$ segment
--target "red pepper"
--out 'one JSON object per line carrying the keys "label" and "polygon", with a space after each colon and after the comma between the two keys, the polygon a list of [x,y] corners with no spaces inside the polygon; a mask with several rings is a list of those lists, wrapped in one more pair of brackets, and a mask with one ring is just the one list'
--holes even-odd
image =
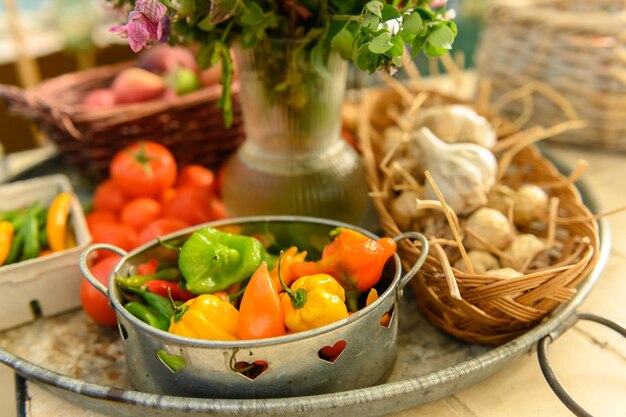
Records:
{"label": "red pepper", "polygon": [[137,266],[137,270],[136,271],[137,275],[149,275],[154,274],[157,270],[159,263],[157,259],[155,258],[151,258],[151,259]]}
{"label": "red pepper", "polygon": [[397,245],[393,239],[385,237],[374,240],[354,230],[340,227],[330,232],[333,239],[324,249],[320,260],[316,262],[301,262],[292,264],[290,272],[298,276],[321,274],[327,274],[338,280],[346,291],[346,297],[351,311],[356,311],[356,299],[360,293],[367,291],[375,285],[381,277],[384,266],[387,260],[395,253]]}
{"label": "red pepper", "polygon": [[180,287],[178,282],[174,282],[162,280],[151,280],[141,285],[141,289],[149,291],[151,293],[159,295],[169,299],[168,290],[171,292],[171,296],[173,300],[180,301],[187,301],[198,296],[189,291]]}

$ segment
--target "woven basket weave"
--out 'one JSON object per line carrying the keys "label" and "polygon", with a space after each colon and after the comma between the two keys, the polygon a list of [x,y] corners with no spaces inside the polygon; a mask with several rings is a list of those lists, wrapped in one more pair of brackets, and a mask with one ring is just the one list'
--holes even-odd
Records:
{"label": "woven basket weave", "polygon": [[[476,52],[477,71],[481,79],[491,79],[495,99],[522,85],[537,81],[551,86],[568,100],[580,117],[588,122],[588,127],[554,136],[551,140],[605,149],[626,150],[626,2],[622,0],[597,0],[592,2],[576,0],[497,0],[491,4]],[[530,124],[545,125],[563,117],[561,109],[543,96],[536,96],[532,103],[533,110]],[[512,114],[522,112],[519,105],[506,107]]]}
{"label": "woven basket weave", "polygon": [[[444,264],[453,264],[449,249],[443,256],[431,247],[426,263],[412,283],[421,311],[435,325],[451,335],[468,342],[496,345],[512,340],[538,323],[560,304],[570,299],[576,293],[576,286],[594,266],[599,255],[597,222],[582,201],[578,191],[573,184],[575,178],[566,178],[533,146],[524,146],[517,150],[515,145],[497,154],[500,163],[510,158],[507,173],[499,182],[515,188],[524,183],[538,184],[549,190],[553,201],[558,201],[558,217],[552,238],[562,249],[561,257],[548,267],[526,271],[521,277],[509,278],[467,273],[452,267],[454,284],[451,286],[444,273]],[[382,228],[387,235],[396,235],[404,231],[390,209],[392,201],[396,193],[390,183],[394,181],[386,172],[390,162],[383,150],[383,131],[394,123],[393,118],[411,106],[403,96],[389,87],[370,91],[363,99],[359,127],[361,148],[371,190],[373,204],[379,216]],[[435,90],[421,90],[414,93],[426,98],[422,106],[449,104],[466,104],[485,116],[497,129],[501,144],[524,132],[514,132],[506,121],[480,108],[477,102],[466,102],[458,98],[445,95]],[[402,258],[409,266],[420,255],[420,247],[403,241],[398,247]],[[524,231],[546,238],[550,231],[538,229]],[[460,297],[455,296],[452,287],[457,287]],[[432,243],[438,236],[428,236]],[[534,136],[535,130],[527,132]]]}
{"label": "woven basket weave", "polygon": [[69,163],[94,179],[101,179],[107,176],[109,162],[117,151],[136,141],[147,140],[163,144],[173,153],[179,165],[198,164],[215,169],[244,141],[243,121],[237,98],[237,85],[234,86],[234,117],[231,129],[225,128],[221,109],[216,106],[221,94],[221,85],[216,85],[170,99],[159,99],[138,103],[119,105],[106,109],[92,109],[79,104],[87,92],[93,89],[106,87],[121,70],[134,64],[129,62],[67,74],[45,81],[33,90],[25,90],[12,86],[0,85],[0,98],[5,100],[13,112],[33,120],[46,136],[58,145],[60,152]]}

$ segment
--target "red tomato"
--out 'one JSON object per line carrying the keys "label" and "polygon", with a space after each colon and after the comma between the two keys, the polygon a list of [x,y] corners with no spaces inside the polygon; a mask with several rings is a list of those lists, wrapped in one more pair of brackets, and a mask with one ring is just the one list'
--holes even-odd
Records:
{"label": "red tomato", "polygon": [[94,191],[93,206],[94,211],[110,211],[114,213],[118,213],[127,200],[127,198],[123,191],[115,182],[110,179],[107,179],[98,185]]}
{"label": "red tomato", "polygon": [[87,224],[90,231],[94,230],[99,225],[105,224],[118,223],[119,221],[117,216],[114,212],[106,210],[97,210],[90,213],[86,214],[85,219],[86,217]]}
{"label": "red tomato", "polygon": [[215,198],[212,192],[207,189],[198,188],[193,186],[186,185],[176,189],[173,195],[165,196],[166,200],[163,205],[163,216],[181,219],[192,225],[204,223],[214,219],[210,204],[211,200]]}
{"label": "red tomato", "polygon": [[118,247],[126,251],[132,250],[137,234],[137,233],[133,227],[129,225],[121,223],[105,223],[97,225],[91,232],[94,243],[107,243]]}
{"label": "red tomato", "polygon": [[[117,322],[115,314],[109,305],[109,301],[107,297],[100,292],[85,279],[81,282],[81,304],[86,314],[96,323],[107,326],[115,326]],[[90,269],[91,272],[97,280],[108,288],[109,277],[115,266],[121,258],[119,255],[111,255],[94,264]]]}
{"label": "red tomato", "polygon": [[126,203],[122,208],[120,216],[122,223],[130,225],[139,230],[144,227],[149,223],[160,217],[162,210],[162,204],[153,198],[145,197],[138,197]]}
{"label": "red tomato", "polygon": [[178,187],[187,185],[210,189],[212,190],[215,186],[216,181],[214,172],[206,167],[199,165],[187,165],[181,169],[178,176],[177,185]]}
{"label": "red tomato", "polygon": [[110,173],[112,180],[130,197],[151,197],[158,198],[162,191],[175,184],[177,176],[177,165],[174,157],[168,149],[158,143],[147,141],[141,141],[133,144],[116,153],[110,164]]}
{"label": "red tomato", "polygon": [[190,224],[181,219],[164,217],[165,218],[158,219],[150,223],[140,231],[135,243],[136,247],[151,241],[159,237],[190,226]]}
{"label": "red tomato", "polygon": [[219,167],[217,174],[216,189],[216,191],[218,196],[223,196],[223,187],[224,179],[226,168],[226,164],[224,164]]}

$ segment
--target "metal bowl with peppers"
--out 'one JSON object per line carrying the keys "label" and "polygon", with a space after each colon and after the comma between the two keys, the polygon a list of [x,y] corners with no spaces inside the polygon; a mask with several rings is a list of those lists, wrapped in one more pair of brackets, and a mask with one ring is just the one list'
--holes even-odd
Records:
{"label": "metal bowl with peppers", "polygon": [[[109,298],[117,317],[131,382],[138,390],[180,396],[226,398],[266,398],[317,394],[371,386],[383,380],[394,362],[398,323],[397,304],[403,288],[420,268],[427,252],[427,242],[421,234],[410,232],[390,238],[382,238],[355,226],[323,219],[287,216],[272,216],[232,219],[205,224],[170,234],[127,253],[111,245],[95,244],[83,251],[80,264],[87,280]],[[109,290],[92,276],[87,266],[90,254],[101,249],[111,250],[123,256],[109,278]],[[400,259],[395,253],[396,243],[405,238],[421,246],[424,255],[403,275]]]}

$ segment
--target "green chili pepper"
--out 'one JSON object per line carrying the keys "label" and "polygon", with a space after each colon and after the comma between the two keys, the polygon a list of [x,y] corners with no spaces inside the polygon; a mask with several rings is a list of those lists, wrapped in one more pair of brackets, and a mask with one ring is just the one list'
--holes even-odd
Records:
{"label": "green chili pepper", "polygon": [[174,315],[174,311],[170,300],[160,295],[136,288],[131,288],[126,289],[129,291],[139,295],[145,300],[147,304],[155,310],[161,315],[169,319]]}
{"label": "green chili pepper", "polygon": [[12,241],[10,250],[4,265],[7,265],[19,261],[22,252],[24,241],[24,229],[22,228],[16,232]]}
{"label": "green chili pepper", "polygon": [[152,274],[142,275],[133,275],[127,278],[119,277],[115,280],[125,288],[138,288],[147,282],[153,280],[157,280],[176,281],[181,279],[181,275],[180,270],[176,267],[167,267],[169,268],[164,268]]}
{"label": "green chili pepper", "polygon": [[22,254],[20,260],[26,260],[36,258],[40,253],[39,230],[39,223],[37,213],[36,211],[29,211],[26,221],[21,230],[24,230],[24,244]]}
{"label": "green chili pepper", "polygon": [[194,294],[205,294],[225,290],[233,284],[243,281],[251,277],[263,260],[269,256],[260,241],[252,237],[227,233],[210,227],[206,227],[194,232],[183,245],[179,254],[178,265],[186,283],[186,288]]}
{"label": "green chili pepper", "polygon": [[161,330],[168,331],[170,323],[170,320],[166,317],[160,314],[152,308],[139,302],[132,301],[125,304],[124,308],[125,307],[128,312],[137,318],[145,323],[149,324],[151,326]]}

